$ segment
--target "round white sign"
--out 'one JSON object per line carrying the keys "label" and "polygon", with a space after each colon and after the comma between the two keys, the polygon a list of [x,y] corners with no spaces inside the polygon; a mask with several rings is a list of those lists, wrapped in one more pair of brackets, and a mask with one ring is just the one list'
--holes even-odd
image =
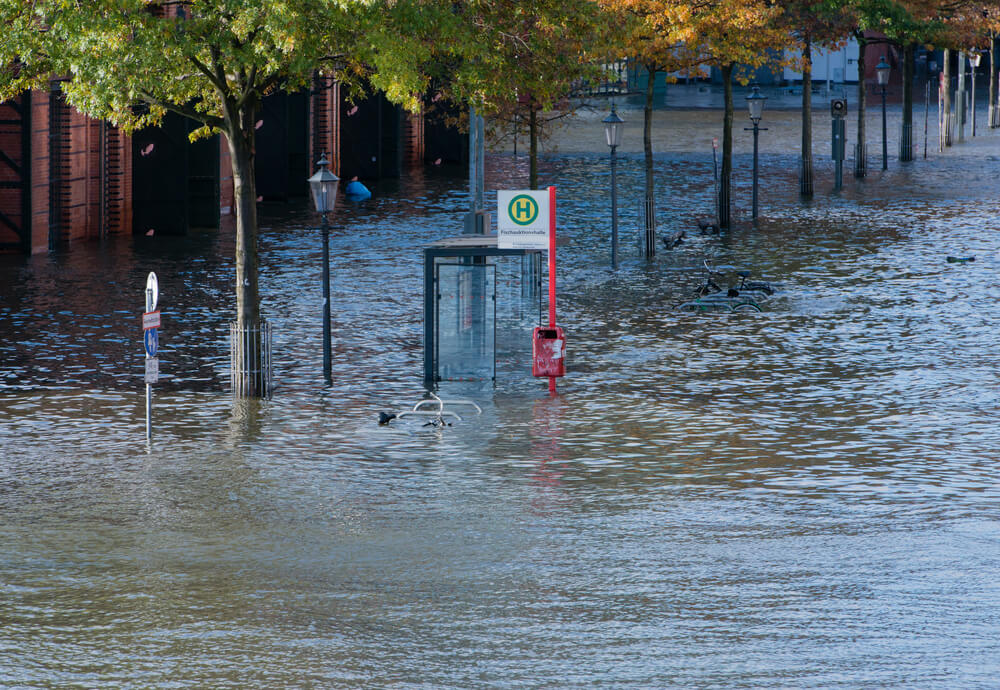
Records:
{"label": "round white sign", "polygon": [[150,272],[147,279],[146,288],[146,296],[147,298],[146,311],[152,311],[156,309],[158,298],[158,283],[157,278],[154,272]]}

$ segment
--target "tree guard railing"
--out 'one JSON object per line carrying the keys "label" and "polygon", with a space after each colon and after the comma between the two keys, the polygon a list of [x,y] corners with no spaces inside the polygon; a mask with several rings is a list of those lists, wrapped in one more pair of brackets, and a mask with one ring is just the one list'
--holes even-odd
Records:
{"label": "tree guard railing", "polygon": [[230,321],[231,367],[231,385],[233,396],[239,398],[271,398],[273,388],[272,355],[272,326],[265,320],[241,324],[236,321]]}

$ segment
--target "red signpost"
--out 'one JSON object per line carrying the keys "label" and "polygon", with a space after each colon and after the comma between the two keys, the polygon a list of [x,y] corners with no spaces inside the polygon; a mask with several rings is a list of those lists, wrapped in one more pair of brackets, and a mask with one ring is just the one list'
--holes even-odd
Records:
{"label": "red signpost", "polygon": [[549,377],[549,394],[556,394],[556,378],[565,375],[565,337],[562,329],[556,325],[556,188],[551,185],[548,189],[549,195],[549,252],[548,256],[549,290],[549,322],[547,328],[537,327],[533,330],[532,349],[533,358],[532,367],[532,375],[538,377]]}
{"label": "red signpost", "polygon": [[[536,251],[548,249],[549,297],[549,312],[548,325],[535,327],[532,333],[532,376],[549,378],[549,390],[552,395],[556,392],[555,379],[565,375],[565,339],[562,329],[556,325],[556,187],[549,186],[547,192],[531,190],[498,190],[497,249],[519,249]],[[546,231],[543,209],[548,206],[548,226]]]}

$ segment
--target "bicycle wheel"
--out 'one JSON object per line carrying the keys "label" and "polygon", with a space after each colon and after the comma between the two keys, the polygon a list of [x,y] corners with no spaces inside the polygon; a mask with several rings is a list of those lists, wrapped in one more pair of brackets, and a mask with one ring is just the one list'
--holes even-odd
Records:
{"label": "bicycle wheel", "polygon": [[762,311],[759,305],[752,301],[748,301],[733,306],[732,309],[734,312],[743,311],[760,312]]}

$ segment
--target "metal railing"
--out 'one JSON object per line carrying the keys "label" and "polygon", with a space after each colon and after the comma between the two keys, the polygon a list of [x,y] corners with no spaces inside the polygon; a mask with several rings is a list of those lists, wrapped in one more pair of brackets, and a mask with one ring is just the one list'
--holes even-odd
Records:
{"label": "metal railing", "polygon": [[265,320],[256,323],[240,324],[236,321],[230,321],[231,367],[231,386],[234,397],[247,398],[271,398],[273,388],[272,355],[272,328],[270,323]]}
{"label": "metal railing", "polygon": [[627,58],[604,64],[604,79],[598,82],[592,82],[585,80],[581,80],[573,84],[571,88],[572,95],[578,97],[608,95],[624,95],[637,92],[636,84],[638,73]]}

